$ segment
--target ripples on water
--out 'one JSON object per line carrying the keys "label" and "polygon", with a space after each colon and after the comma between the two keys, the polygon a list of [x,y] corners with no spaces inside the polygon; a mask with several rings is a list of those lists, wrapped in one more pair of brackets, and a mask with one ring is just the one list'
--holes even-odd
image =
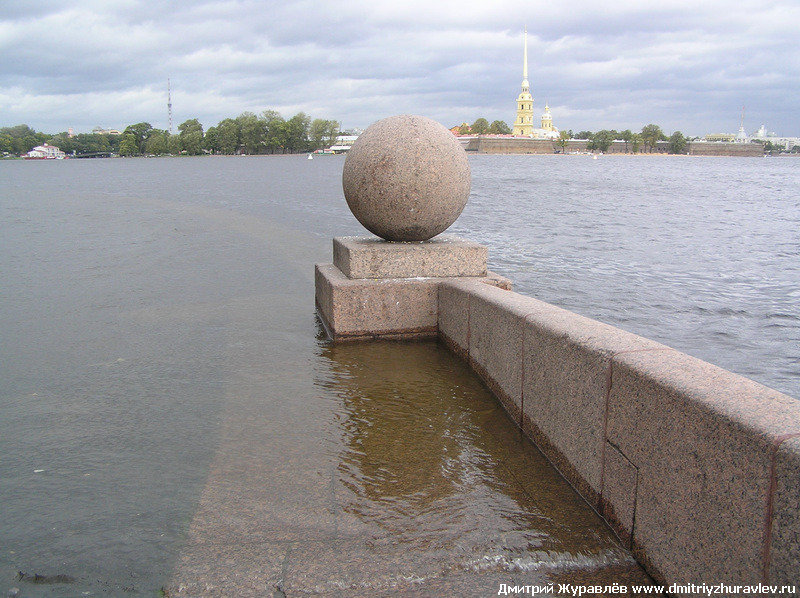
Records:
{"label": "ripples on water", "polygon": [[[247,538],[268,521],[286,522],[268,533],[299,545],[314,536],[335,552],[352,540],[359,554],[397,558],[396,580],[454,569],[503,574],[502,582],[526,581],[533,570],[554,576],[631,565],[608,532],[520,436],[495,402],[457,359],[433,345],[329,346],[315,337],[312,263],[329,260],[333,235],[363,234],[340,194],[341,159],[299,158],[0,162],[0,333],[0,517],[0,592],[18,584],[15,571],[76,578],[74,585],[24,586],[27,596],[154,592],[169,579],[201,504],[229,513]],[[640,333],[798,396],[798,198],[798,161],[717,159],[478,156],[472,158],[473,195],[455,231],[489,246],[491,268],[511,278],[517,290]],[[353,559],[347,574],[377,577],[377,561]],[[233,501],[214,502],[225,477],[243,466],[242,477],[231,480]],[[246,500],[270,517],[247,519],[239,508]],[[220,544],[221,537],[199,537],[196,546]],[[330,572],[343,584],[339,553]],[[262,546],[237,540],[237,550]]]}
{"label": "ripples on water", "polygon": [[653,339],[800,398],[800,233],[800,160],[789,158],[761,159],[604,156],[595,161],[585,156],[476,156],[472,158],[473,195],[457,225],[457,232],[489,246],[490,267],[512,279],[515,290]]}
{"label": "ripples on water", "polygon": [[[616,575],[636,574],[629,555],[620,549],[615,538],[534,447],[514,429],[504,411],[463,362],[434,343],[389,343],[329,345],[322,351],[329,369],[319,375],[319,383],[340,403],[336,419],[341,438],[338,471],[340,504],[345,522],[352,519],[368,547],[377,553],[402,551],[415,563],[415,574],[434,578],[461,571],[543,574],[532,579],[549,580],[563,573],[590,570],[601,579],[600,570],[611,567]],[[353,522],[340,524],[351,533]]]}
{"label": "ripples on water", "polygon": [[[313,303],[313,262],[330,260],[331,236],[362,233],[341,196],[341,160],[270,159],[124,160],[0,163],[0,248],[5,259],[0,263],[0,496],[0,592],[21,585],[25,596],[116,595],[134,593],[153,595],[188,563],[188,580],[220,566],[201,548],[218,546],[243,576],[252,562],[263,569],[264,551],[280,556],[275,566],[301,547],[318,547],[298,569],[307,571],[311,584],[366,588],[470,570],[509,581],[512,572],[595,571],[606,566],[632,571],[630,558],[596,517],[544,463],[464,365],[434,344],[338,348],[317,339]],[[32,585],[16,578],[19,571],[58,583]]]}

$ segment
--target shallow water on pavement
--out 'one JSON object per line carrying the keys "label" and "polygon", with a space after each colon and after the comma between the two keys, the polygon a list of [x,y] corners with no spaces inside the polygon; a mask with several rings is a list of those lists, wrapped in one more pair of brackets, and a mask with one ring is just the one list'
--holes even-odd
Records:
{"label": "shallow water on pavement", "polygon": [[[640,575],[610,533],[519,434],[492,397],[459,360],[433,343],[331,346],[320,336],[314,309],[313,263],[329,261],[333,235],[362,234],[340,194],[341,159],[263,158],[0,162],[0,251],[0,410],[0,591],[21,587],[20,596],[157,595],[162,586],[190,584],[185,590],[211,595],[230,584],[237,596],[260,595],[276,586],[331,595],[366,595],[447,584],[450,591],[496,593],[501,582],[603,573]],[[53,583],[29,583],[38,576]]]}

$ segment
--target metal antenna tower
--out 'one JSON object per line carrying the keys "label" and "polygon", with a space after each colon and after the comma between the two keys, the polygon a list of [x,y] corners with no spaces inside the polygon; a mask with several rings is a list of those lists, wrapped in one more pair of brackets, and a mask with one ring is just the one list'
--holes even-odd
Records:
{"label": "metal antenna tower", "polygon": [[168,105],[167,103],[168,111],[168,116],[169,134],[172,135],[172,108],[171,97],[170,80],[168,77]]}

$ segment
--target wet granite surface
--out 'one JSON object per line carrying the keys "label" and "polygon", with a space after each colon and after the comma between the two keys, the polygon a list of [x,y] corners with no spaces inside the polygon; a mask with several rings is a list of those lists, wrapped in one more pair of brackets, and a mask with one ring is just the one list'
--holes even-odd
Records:
{"label": "wet granite surface", "polygon": [[[264,371],[254,359],[229,386],[229,408],[206,483],[167,591],[170,596],[348,596],[495,596],[502,585],[560,584],[645,583],[649,580],[607,527],[521,435],[498,403],[461,361],[435,342],[401,343],[375,342],[333,346],[318,338],[315,359]],[[303,386],[287,379],[286,375],[305,376],[309,383]]]}

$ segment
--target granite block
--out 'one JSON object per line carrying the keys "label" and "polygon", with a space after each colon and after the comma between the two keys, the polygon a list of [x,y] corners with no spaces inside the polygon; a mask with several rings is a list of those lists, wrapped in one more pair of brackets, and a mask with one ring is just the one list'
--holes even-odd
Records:
{"label": "granite block", "polygon": [[318,314],[329,334],[332,335],[331,328],[331,322],[328,320],[333,317],[333,288],[332,279],[338,278],[337,269],[333,264],[316,264],[314,269],[315,283],[315,305]]}
{"label": "granite block", "polygon": [[513,286],[511,280],[503,276],[491,271],[487,271],[486,277],[480,279],[481,282],[492,285],[507,291],[511,291]]}
{"label": "granite block", "polygon": [[613,445],[606,443],[604,459],[604,472],[600,512],[621,540],[626,547],[630,548],[632,533],[634,528],[638,475],[637,468]]}
{"label": "granite block", "polygon": [[469,320],[470,292],[478,282],[471,280],[457,280],[442,283],[439,287],[439,312],[438,316],[439,336],[449,348],[463,359],[468,361],[469,349]]}
{"label": "granite block", "polygon": [[531,308],[525,323],[524,383],[523,394],[524,399],[523,430],[538,442],[551,460],[595,508],[599,508],[602,483],[606,405],[610,362],[615,354],[627,351],[668,349],[658,343],[540,301],[531,300]]}
{"label": "granite block", "polygon": [[768,583],[775,585],[793,585],[800,591],[800,581],[798,573],[800,569],[800,434],[778,441],[775,460],[772,490],[772,511],[768,569]]}
{"label": "granite block", "polygon": [[356,279],[407,278],[442,277],[479,277],[487,275],[487,247],[451,234],[441,234],[427,241],[419,242],[391,242],[375,237],[338,237],[333,239],[333,262],[347,278]]}
{"label": "granite block", "polygon": [[472,367],[481,376],[509,413],[513,420],[519,423],[522,411],[522,384],[524,321],[534,300],[487,284],[477,284],[471,289],[470,296],[469,325],[469,360]]}
{"label": "granite block", "polygon": [[654,575],[665,580],[718,579],[733,584],[747,584],[763,578],[767,509],[770,492],[770,472],[774,439],[800,430],[800,402],[742,377],[676,351],[645,351],[620,354],[614,358],[608,409],[607,437],[638,470],[634,533],[632,540],[634,553]]}
{"label": "granite block", "polygon": [[319,314],[334,341],[349,338],[385,336],[437,336],[438,279],[410,279],[351,280],[331,264],[318,264],[315,271],[316,287],[316,302]]}

